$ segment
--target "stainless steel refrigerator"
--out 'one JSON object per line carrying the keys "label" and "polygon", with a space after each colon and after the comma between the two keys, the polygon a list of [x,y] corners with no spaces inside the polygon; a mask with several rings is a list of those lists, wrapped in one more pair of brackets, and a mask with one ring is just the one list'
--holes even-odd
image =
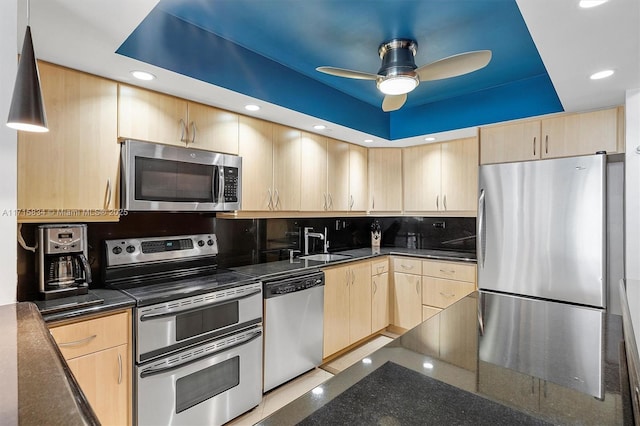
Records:
{"label": "stainless steel refrigerator", "polygon": [[480,166],[479,175],[479,197],[477,227],[478,271],[480,336],[479,341],[479,361],[502,366],[600,398],[604,397],[603,367],[607,269],[606,232],[606,155],[588,156]]}
{"label": "stainless steel refrigerator", "polygon": [[606,306],[606,155],[592,155],[586,156],[481,166],[479,173],[478,236],[478,285],[480,289],[515,294],[602,308]]}

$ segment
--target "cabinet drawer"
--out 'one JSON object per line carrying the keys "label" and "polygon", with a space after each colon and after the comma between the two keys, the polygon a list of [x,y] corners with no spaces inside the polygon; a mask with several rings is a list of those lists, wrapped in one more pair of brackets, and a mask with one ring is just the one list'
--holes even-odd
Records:
{"label": "cabinet drawer", "polygon": [[466,282],[448,280],[430,277],[423,277],[422,300],[423,305],[428,305],[444,309],[453,303],[467,295],[475,290],[475,284]]}
{"label": "cabinet drawer", "polygon": [[422,266],[424,275],[439,278],[463,281],[472,283],[476,283],[476,265],[472,264],[467,264],[456,262],[424,261],[423,262]]}
{"label": "cabinet drawer", "polygon": [[417,259],[405,258],[401,257],[393,258],[393,268],[394,272],[399,272],[411,274],[422,275],[422,261]]}
{"label": "cabinet drawer", "polygon": [[422,307],[422,320],[425,321],[430,318],[436,315],[442,311],[442,309],[424,305]]}
{"label": "cabinet drawer", "polygon": [[87,320],[51,328],[51,332],[63,355],[67,360],[80,356],[103,350],[109,348],[128,343],[128,339],[130,324],[130,317],[128,312],[123,312],[116,314]]}
{"label": "cabinet drawer", "polygon": [[374,261],[371,263],[372,275],[373,276],[382,274],[388,272],[389,263],[387,259],[386,259],[382,261]]}

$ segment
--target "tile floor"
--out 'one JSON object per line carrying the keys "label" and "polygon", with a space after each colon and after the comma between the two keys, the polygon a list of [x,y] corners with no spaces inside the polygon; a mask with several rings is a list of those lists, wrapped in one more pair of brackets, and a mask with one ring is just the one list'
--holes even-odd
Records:
{"label": "tile floor", "polygon": [[291,381],[276,388],[264,395],[260,404],[252,410],[226,424],[228,426],[249,426],[253,425],[295,399],[319,385],[341,371],[370,354],[379,348],[391,341],[391,337],[381,335],[375,337],[342,356],[320,367],[310,371]]}

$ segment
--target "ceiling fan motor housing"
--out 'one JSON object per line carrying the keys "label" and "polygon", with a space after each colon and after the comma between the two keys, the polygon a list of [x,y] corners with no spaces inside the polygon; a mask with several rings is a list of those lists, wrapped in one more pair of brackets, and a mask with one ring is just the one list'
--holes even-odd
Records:
{"label": "ceiling fan motor housing", "polygon": [[413,71],[418,67],[415,64],[414,57],[417,51],[417,42],[407,39],[395,39],[379,45],[379,55],[382,60],[381,66],[378,72],[379,75],[386,77],[396,76],[401,75],[414,76],[417,74]]}

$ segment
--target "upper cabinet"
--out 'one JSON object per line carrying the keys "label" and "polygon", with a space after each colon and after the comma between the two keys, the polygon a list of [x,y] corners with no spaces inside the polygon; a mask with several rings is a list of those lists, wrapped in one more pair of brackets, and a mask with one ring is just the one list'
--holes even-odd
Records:
{"label": "upper cabinet", "polygon": [[303,189],[300,195],[300,209],[306,211],[325,211],[329,209],[329,195],[327,191],[327,141],[326,137],[306,132],[301,132],[301,154],[302,174],[299,178],[304,182]]}
{"label": "upper cabinet", "polygon": [[349,186],[348,211],[359,211],[363,212],[367,210],[368,188],[368,152],[367,148],[353,144],[349,144]]}
{"label": "upper cabinet", "polygon": [[45,133],[18,132],[17,164],[18,174],[17,206],[21,214],[18,218],[18,222],[115,221],[119,220],[118,179],[118,165],[120,149],[117,139],[117,83],[91,75],[46,63],[40,63],[39,68],[43,95],[48,118],[49,132]]}
{"label": "upper cabinet", "polygon": [[484,164],[510,162],[593,154],[599,151],[610,153],[624,152],[624,115],[622,107],[589,112],[557,115],[552,117],[484,127],[480,131],[480,163]]}
{"label": "upper cabinet", "polygon": [[372,212],[398,212],[402,211],[402,150],[399,148],[370,148],[368,154],[369,201],[368,210]]}
{"label": "upper cabinet", "polygon": [[478,153],[478,143],[477,138],[465,138],[442,143],[417,146],[404,149],[403,158],[404,188],[404,212],[475,212],[476,208]]}
{"label": "upper cabinet", "polygon": [[351,161],[350,154],[350,148],[351,144],[333,139],[328,139],[327,144],[327,196],[328,202],[327,204],[328,210],[337,211],[345,211],[350,210],[350,178],[351,170],[350,165]]}
{"label": "upper cabinet", "polygon": [[299,130],[294,129],[249,117],[240,116],[240,136],[239,153],[243,160],[242,209],[248,211],[296,211],[300,209],[300,173],[301,139]]}
{"label": "upper cabinet", "polygon": [[131,86],[120,84],[118,88],[118,138],[123,139],[134,139],[233,154],[238,154],[239,118],[237,114],[164,94],[150,91]]}

